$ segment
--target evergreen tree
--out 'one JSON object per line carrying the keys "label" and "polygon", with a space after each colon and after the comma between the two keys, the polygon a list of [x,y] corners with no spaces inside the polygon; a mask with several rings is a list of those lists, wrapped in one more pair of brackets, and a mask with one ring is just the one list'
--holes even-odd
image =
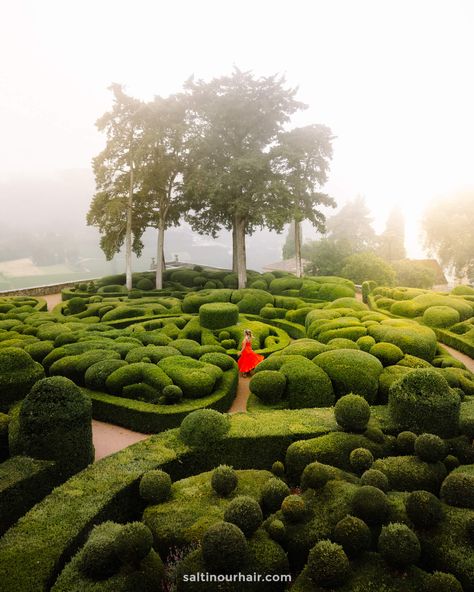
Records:
{"label": "evergreen tree", "polygon": [[371,225],[372,221],[370,215],[370,211],[365,202],[364,197],[358,195],[355,199],[350,201],[343,206],[340,211],[327,220],[328,237],[334,240],[346,240],[350,242],[354,252],[360,252],[369,250],[373,248],[375,240],[375,233]]}
{"label": "evergreen tree", "polygon": [[402,260],[406,257],[405,244],[405,222],[403,214],[399,207],[394,207],[391,211],[388,217],[385,230],[379,237],[378,242],[379,242],[378,251],[379,256],[390,262]]}

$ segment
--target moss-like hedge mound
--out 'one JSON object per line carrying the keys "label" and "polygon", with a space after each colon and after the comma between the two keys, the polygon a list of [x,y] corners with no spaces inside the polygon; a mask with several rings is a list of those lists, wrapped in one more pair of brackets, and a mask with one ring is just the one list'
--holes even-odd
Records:
{"label": "moss-like hedge mound", "polygon": [[212,303],[204,304],[199,308],[199,320],[202,327],[213,330],[217,330],[237,324],[239,317],[239,309],[237,305],[227,302],[216,302]]}
{"label": "moss-like hedge mound", "polygon": [[432,327],[441,328],[449,327],[459,322],[460,318],[459,312],[449,306],[433,306],[426,309],[423,314],[423,322],[427,325]]}
{"label": "moss-like hedge mound", "polygon": [[361,431],[365,430],[369,421],[371,412],[369,404],[367,402],[361,395],[349,394],[340,398],[336,403],[334,410],[335,417],[337,422],[344,430],[351,431]]}
{"label": "moss-like hedge mound", "polygon": [[43,367],[37,362],[26,352],[19,348],[11,347],[5,347],[0,349],[0,409],[6,409],[12,401],[18,400],[25,396],[34,384],[45,376]]}
{"label": "moss-like hedge mound", "polygon": [[377,548],[379,552],[388,563],[399,568],[403,568],[407,566],[418,562],[421,552],[420,543],[416,535],[406,524],[398,523],[392,523],[386,526],[383,526],[379,537]]}
{"label": "moss-like hedge mound", "polygon": [[212,409],[201,409],[193,412],[186,416],[180,427],[180,437],[184,442],[190,446],[203,447],[211,446],[223,438],[230,428],[229,424],[228,417]]}

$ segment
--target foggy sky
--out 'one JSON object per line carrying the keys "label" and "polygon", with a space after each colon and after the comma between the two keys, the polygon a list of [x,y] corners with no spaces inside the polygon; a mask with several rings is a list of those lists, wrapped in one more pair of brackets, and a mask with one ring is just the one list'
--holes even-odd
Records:
{"label": "foggy sky", "polygon": [[[409,255],[419,255],[416,220],[425,205],[435,197],[474,188],[473,157],[474,119],[474,86],[472,73],[474,5],[470,0],[369,1],[365,0],[239,0],[174,0],[170,2],[155,0],[20,0],[3,3],[0,29],[0,179],[11,185],[15,178],[39,174],[49,176],[62,169],[89,169],[92,157],[102,149],[104,140],[94,127],[95,120],[111,106],[110,82],[124,83],[129,94],[145,99],[176,92],[189,75],[207,79],[229,73],[233,65],[254,71],[255,75],[285,74],[289,85],[299,87],[298,98],[310,106],[293,120],[295,125],[321,123],[329,125],[336,137],[330,180],[325,189],[341,203],[362,193],[375,214],[377,230],[381,230],[391,206],[398,202],[412,219],[408,229]],[[0,199],[4,207],[9,196],[2,193]]]}

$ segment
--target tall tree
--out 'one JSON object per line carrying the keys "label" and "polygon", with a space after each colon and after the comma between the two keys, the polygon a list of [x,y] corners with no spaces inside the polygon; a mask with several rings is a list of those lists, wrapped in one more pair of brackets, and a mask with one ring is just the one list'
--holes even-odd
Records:
{"label": "tall tree", "polygon": [[403,214],[399,207],[394,207],[391,211],[387,219],[385,231],[378,237],[378,255],[390,262],[397,261],[404,259],[406,255],[405,246],[405,222]]}
{"label": "tall tree", "polygon": [[317,191],[327,180],[327,175],[332,154],[332,132],[326,125],[311,125],[281,133],[278,138],[278,143],[271,151],[273,167],[283,190],[280,195],[286,196],[288,212],[293,220],[294,232],[296,275],[300,278],[303,271],[301,261],[301,222],[306,219],[311,221],[312,225],[320,232],[324,232],[326,219],[324,214],[319,209],[320,205],[335,207],[335,201],[327,195]]}
{"label": "tall tree", "polygon": [[302,245],[302,256],[309,261],[305,268],[305,272],[311,275],[319,275],[323,276],[328,275],[340,275],[343,266],[347,257],[353,254],[351,242],[344,240],[335,240],[327,238],[323,238],[319,240],[307,242]]}
{"label": "tall tree", "polygon": [[288,229],[288,233],[284,244],[282,250],[282,256],[283,260],[288,260],[295,256],[295,224],[290,224]]}
{"label": "tall tree", "polygon": [[450,269],[459,281],[467,277],[470,281],[474,281],[474,195],[470,193],[464,193],[451,198],[438,200],[431,203],[425,211],[422,222],[425,235],[425,246],[438,256],[442,265]]}
{"label": "tall tree", "polygon": [[184,177],[184,188],[191,212],[186,216],[195,231],[215,235],[223,227],[233,232],[233,266],[238,276],[239,289],[246,286],[246,266],[245,237],[257,228],[265,225],[280,231],[287,220],[285,205],[279,197],[270,162],[270,150],[291,114],[304,106],[295,100],[295,90],[284,88],[284,79],[276,76],[256,78],[250,73],[234,69],[232,75],[214,79],[209,82],[188,80],[185,86],[190,102],[191,137],[188,164]]}
{"label": "tall tree", "polygon": [[328,237],[337,240],[349,240],[355,252],[359,252],[369,250],[373,247],[375,239],[375,234],[371,225],[372,221],[370,215],[370,211],[366,204],[363,196],[357,196],[356,198],[346,203],[336,215],[329,217],[327,223]]}
{"label": "tall tree", "polygon": [[98,227],[102,236],[100,244],[108,261],[118,252],[125,241],[126,277],[127,289],[132,289],[132,268],[131,264],[132,250],[139,255],[142,249],[141,236],[144,226],[136,198],[140,182],[138,171],[140,154],[142,149],[143,135],[143,122],[144,106],[142,102],[127,95],[120,84],[114,84],[110,87],[114,96],[112,111],[106,113],[95,123],[99,131],[105,132],[107,140],[105,149],[93,160],[93,166],[97,191],[92,201],[87,217],[87,224]]}

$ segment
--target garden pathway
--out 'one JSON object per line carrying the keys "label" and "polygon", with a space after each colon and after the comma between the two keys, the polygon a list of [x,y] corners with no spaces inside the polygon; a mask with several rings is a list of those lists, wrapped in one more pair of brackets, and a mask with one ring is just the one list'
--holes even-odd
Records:
{"label": "garden pathway", "polygon": [[125,448],[135,443],[143,440],[149,437],[149,435],[135,432],[119,426],[102,422],[100,421],[92,420],[93,442],[95,449],[95,461],[107,456]]}
{"label": "garden pathway", "polygon": [[51,311],[55,306],[61,302],[61,293],[57,293],[55,294],[51,294],[42,296],[40,296],[46,300],[48,308],[48,311]]}

